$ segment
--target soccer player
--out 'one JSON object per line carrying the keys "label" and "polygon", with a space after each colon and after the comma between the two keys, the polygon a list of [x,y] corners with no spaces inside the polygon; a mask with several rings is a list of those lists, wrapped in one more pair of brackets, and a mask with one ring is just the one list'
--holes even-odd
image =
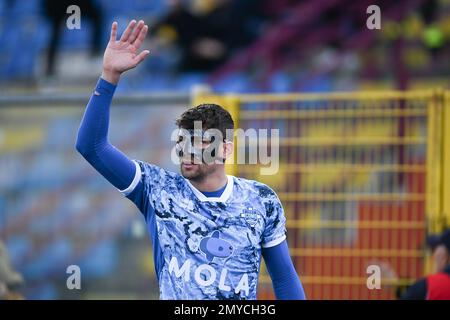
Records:
{"label": "soccer player", "polygon": [[191,133],[202,143],[192,144],[189,138],[179,150],[181,174],[170,172],[149,163],[130,159],[108,142],[109,110],[113,95],[122,73],[135,67],[149,55],[149,50],[138,51],[146,35],[148,28],[143,21],[129,23],[120,40],[116,41],[117,23],[112,24],[110,39],[104,54],[103,72],[89,101],[78,132],[76,148],[90,164],[126,197],[135,203],[145,218],[152,241],[156,275],[158,279],[161,299],[256,299],[261,257],[264,257],[277,299],[305,299],[304,291],[290,257],[286,240],[285,216],[279,199],[273,190],[259,182],[226,175],[223,161],[230,155],[234,144],[224,139],[219,144],[216,155],[222,162],[197,163],[194,159],[213,142],[205,131],[194,133],[194,122],[200,121],[204,129],[216,129],[226,137],[226,130],[233,129],[234,123],[229,113],[218,105],[206,104],[186,110],[177,121],[179,128]]}

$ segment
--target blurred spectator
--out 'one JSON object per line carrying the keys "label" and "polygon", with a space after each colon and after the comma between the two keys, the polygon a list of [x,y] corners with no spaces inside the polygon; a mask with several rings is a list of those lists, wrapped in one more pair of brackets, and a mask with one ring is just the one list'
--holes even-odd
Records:
{"label": "blurred spectator", "polygon": [[4,299],[8,300],[23,299],[22,295],[21,295],[16,291],[23,283],[23,279],[21,275],[17,272],[12,269],[6,247],[0,240],[0,300]]}
{"label": "blurred spectator", "polygon": [[168,38],[176,44],[181,53],[181,58],[178,71],[211,71],[226,60],[235,48],[243,47],[259,36],[259,28],[264,22],[267,17],[264,13],[264,7],[268,1],[264,0],[249,0],[244,2],[228,0],[193,0],[186,2],[178,0],[170,0],[171,12],[151,28],[159,36]]}
{"label": "blurred spectator", "polygon": [[403,294],[402,299],[421,300],[450,300],[450,229],[448,229],[440,235],[436,235],[430,236],[427,240],[428,244],[432,250],[436,273],[429,276],[416,282]]}
{"label": "blurred spectator", "polygon": [[438,14],[439,10],[439,4],[437,0],[425,0],[420,7],[420,12],[422,16],[424,24],[423,39],[425,44],[429,49],[432,55],[436,55],[440,48],[444,45],[445,41],[445,36],[442,30],[436,24]]}
{"label": "blurred spectator", "polygon": [[93,0],[43,0],[44,12],[51,25],[51,36],[47,56],[46,76],[52,76],[54,73],[54,69],[56,54],[60,38],[61,32],[65,26],[65,21],[69,16],[66,11],[69,6],[74,5],[78,5],[81,10],[81,18],[83,22],[85,18],[89,19],[93,25],[91,39],[91,54],[96,55],[100,54],[102,50],[102,44],[101,40],[102,30],[102,17],[100,9]]}
{"label": "blurred spectator", "polygon": [[420,12],[423,18],[424,24],[428,25],[432,23],[436,21],[438,10],[439,5],[437,0],[425,0],[420,6]]}

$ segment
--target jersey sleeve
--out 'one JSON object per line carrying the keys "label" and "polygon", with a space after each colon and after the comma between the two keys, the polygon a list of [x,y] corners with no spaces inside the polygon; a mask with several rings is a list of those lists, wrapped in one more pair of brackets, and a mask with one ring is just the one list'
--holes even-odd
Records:
{"label": "jersey sleeve", "polygon": [[261,244],[263,248],[269,248],[278,245],[286,239],[286,220],[283,208],[281,202],[275,192],[268,187],[265,187],[268,189],[262,193],[263,201],[265,208],[265,226],[262,237],[262,242]]}
{"label": "jersey sleeve", "polygon": [[136,169],[135,171],[135,175],[130,185],[125,189],[119,190],[123,195],[134,203],[147,219],[149,213],[154,211],[153,201],[158,194],[160,194],[162,189],[165,184],[169,183],[170,175],[167,171],[155,165],[147,163],[137,160],[133,160]]}

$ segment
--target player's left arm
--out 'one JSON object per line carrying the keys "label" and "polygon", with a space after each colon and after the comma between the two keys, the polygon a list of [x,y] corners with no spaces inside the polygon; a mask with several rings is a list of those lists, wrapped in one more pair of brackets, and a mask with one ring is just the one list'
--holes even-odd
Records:
{"label": "player's left arm", "polygon": [[287,242],[285,239],[283,242],[273,247],[262,249],[262,254],[266,264],[267,269],[271,278],[276,298],[279,300],[304,300],[306,299],[303,287],[294,266],[290,256]]}
{"label": "player's left arm", "polygon": [[298,276],[290,256],[288,246],[286,239],[286,220],[281,202],[273,190],[267,187],[260,195],[265,198],[263,199],[266,211],[266,224],[262,239],[262,255],[265,261],[269,274],[271,278],[276,298],[280,300],[302,300],[306,299],[303,287]]}

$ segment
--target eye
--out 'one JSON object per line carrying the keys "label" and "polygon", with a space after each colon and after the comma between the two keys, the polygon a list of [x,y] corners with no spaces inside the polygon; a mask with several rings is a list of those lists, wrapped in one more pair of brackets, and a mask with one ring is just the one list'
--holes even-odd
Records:
{"label": "eye", "polygon": [[219,251],[223,251],[223,247],[221,246],[219,246],[218,249]]}

